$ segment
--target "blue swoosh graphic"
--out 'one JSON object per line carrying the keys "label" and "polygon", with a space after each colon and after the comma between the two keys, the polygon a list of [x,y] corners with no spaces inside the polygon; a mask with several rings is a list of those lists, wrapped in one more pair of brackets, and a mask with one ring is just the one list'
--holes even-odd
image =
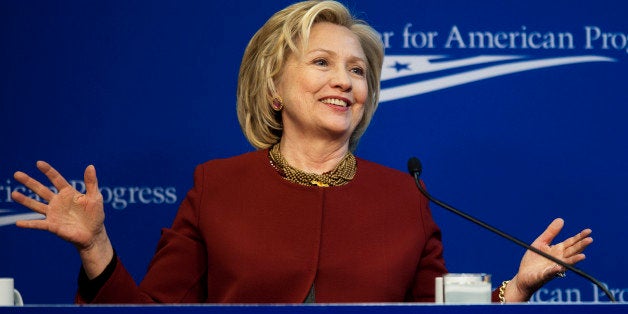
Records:
{"label": "blue swoosh graphic", "polygon": [[[422,74],[474,65],[502,61],[525,58],[524,56],[510,55],[490,55],[492,56],[483,55],[447,61],[438,61],[448,56],[442,55],[387,55],[385,58],[381,76],[381,81],[418,74]],[[395,65],[408,65],[401,70],[395,70]]]}
{"label": "blue swoosh graphic", "polygon": [[[0,227],[10,225],[14,225],[16,221],[21,220],[28,220],[41,219],[45,218],[45,216],[41,214],[37,213],[26,213],[22,214],[17,214],[0,216]],[[2,209],[0,209],[0,213],[5,212],[12,212],[12,210]]]}
{"label": "blue swoosh graphic", "polygon": [[[564,65],[591,62],[615,62],[616,60],[608,57],[589,55],[583,56],[563,57],[518,61],[514,61],[509,63],[490,66],[480,69],[471,70],[464,72],[393,87],[382,89],[380,95],[380,103],[427,93],[460,85],[495,77],[531,70]],[[514,56],[497,56],[492,59],[481,56],[477,57],[461,60],[443,62],[442,64],[428,64],[428,68],[423,70],[410,70],[414,73],[404,73],[396,75],[387,74],[386,79],[390,79],[420,73],[424,73],[436,71],[437,67],[443,69],[449,69],[463,66],[479,64],[489,62],[500,61],[499,57],[505,57],[500,60],[519,59],[522,57]],[[441,56],[423,56],[419,60],[429,62],[432,58]],[[396,58],[402,56],[389,56],[394,60],[401,60]],[[457,63],[454,67],[453,62]]]}

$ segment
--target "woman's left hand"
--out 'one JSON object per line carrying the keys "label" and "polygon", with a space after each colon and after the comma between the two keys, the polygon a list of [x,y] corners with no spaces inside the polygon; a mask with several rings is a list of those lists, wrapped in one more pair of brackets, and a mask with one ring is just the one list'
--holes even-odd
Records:
{"label": "woman's left hand", "polygon": [[[504,295],[507,302],[520,302],[529,300],[533,293],[546,283],[557,277],[564,275],[565,268],[549,260],[542,256],[531,251],[527,251],[522,258],[518,272],[514,278],[508,283]],[[585,229],[576,235],[556,244],[551,245],[552,242],[564,226],[564,221],[560,218],[556,218],[546,229],[531,245],[532,246],[571,265],[575,264],[585,259],[585,255],[582,252],[594,241],[590,236],[592,231],[589,229]]]}

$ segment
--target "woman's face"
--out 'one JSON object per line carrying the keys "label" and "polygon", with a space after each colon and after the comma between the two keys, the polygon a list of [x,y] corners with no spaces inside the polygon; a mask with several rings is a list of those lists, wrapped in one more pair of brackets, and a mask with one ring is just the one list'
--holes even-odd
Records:
{"label": "woman's face", "polygon": [[284,136],[296,136],[300,138],[314,138],[326,140],[341,140],[347,143],[352,133],[362,118],[368,93],[366,74],[367,68],[366,57],[357,37],[348,28],[330,23],[323,22],[313,25],[308,42],[309,46],[300,49],[300,53],[292,53],[287,60],[277,83],[277,90],[284,102],[284,108],[282,114]]}

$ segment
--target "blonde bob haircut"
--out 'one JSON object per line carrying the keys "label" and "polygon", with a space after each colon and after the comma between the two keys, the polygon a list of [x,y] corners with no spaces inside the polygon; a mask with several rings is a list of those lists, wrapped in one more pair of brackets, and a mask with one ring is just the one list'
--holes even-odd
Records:
{"label": "blonde bob haircut", "polygon": [[240,69],[237,92],[237,113],[239,122],[246,138],[257,149],[268,148],[279,142],[283,130],[281,113],[273,110],[270,104],[277,95],[275,84],[290,53],[298,53],[299,47],[306,47],[312,25],[321,22],[328,22],[348,28],[358,37],[367,59],[367,68],[366,72],[368,92],[363,117],[351,136],[348,148],[353,151],[369,124],[378,104],[380,87],[379,83],[384,55],[383,45],[378,33],[364,21],[354,18],[345,6],[335,1],[304,1],[289,6],[273,15],[253,36],[245,50]]}

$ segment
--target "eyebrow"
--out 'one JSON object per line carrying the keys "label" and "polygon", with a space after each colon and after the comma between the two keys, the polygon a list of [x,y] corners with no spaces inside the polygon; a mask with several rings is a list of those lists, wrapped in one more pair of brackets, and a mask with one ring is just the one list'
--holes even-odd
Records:
{"label": "eyebrow", "polygon": [[[320,48],[316,48],[318,49],[311,50],[306,52],[306,56],[307,55],[318,52],[323,52],[332,55],[337,55],[334,51],[326,49]],[[359,56],[355,55],[351,55],[350,61],[360,61],[366,64],[368,64],[368,62],[363,58]]]}

